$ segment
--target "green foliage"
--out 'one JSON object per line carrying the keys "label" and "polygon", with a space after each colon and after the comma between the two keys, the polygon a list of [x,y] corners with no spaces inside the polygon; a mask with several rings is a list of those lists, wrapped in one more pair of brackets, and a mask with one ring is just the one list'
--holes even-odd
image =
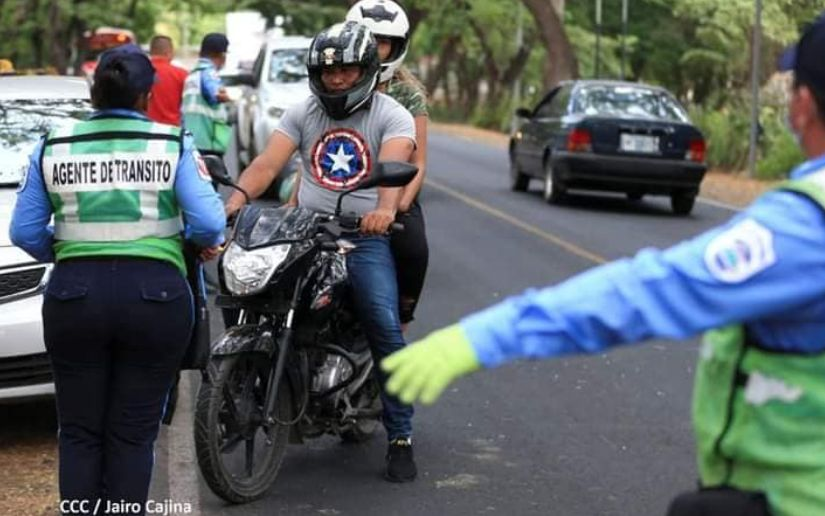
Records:
{"label": "green foliage", "polygon": [[[747,102],[740,99],[721,109],[695,108],[691,113],[691,118],[704,134],[707,144],[707,162],[710,167],[730,171],[739,171],[747,168],[750,133],[750,108]],[[757,178],[771,180],[785,178],[792,169],[806,159],[784,122],[785,107],[770,105],[763,107],[760,112],[761,131],[758,137],[757,158]]]}
{"label": "green foliage", "polygon": [[695,108],[691,113],[691,119],[703,133],[707,146],[707,152],[706,157],[708,165],[713,168],[719,168],[729,170],[740,170],[746,167],[748,155],[749,129],[748,107],[743,103],[739,103],[735,106],[717,110]]}
{"label": "green foliage", "polygon": [[786,178],[792,169],[806,160],[803,152],[782,119],[782,116],[769,110],[763,110],[762,120],[764,133],[762,142],[764,146],[761,159],[757,162],[757,176],[761,179],[779,179]]}

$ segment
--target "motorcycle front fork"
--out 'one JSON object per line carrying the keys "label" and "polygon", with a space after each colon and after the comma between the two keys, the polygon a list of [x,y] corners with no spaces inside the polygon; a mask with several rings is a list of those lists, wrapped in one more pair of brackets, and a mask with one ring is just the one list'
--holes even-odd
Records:
{"label": "motorcycle front fork", "polygon": [[265,417],[264,422],[268,434],[270,429],[278,422],[275,416],[276,404],[278,400],[280,382],[282,378],[286,362],[293,343],[293,320],[298,304],[300,298],[300,294],[305,284],[305,280],[299,279],[296,283],[295,291],[294,291],[283,329],[278,338],[277,355],[275,367],[270,370],[264,413]]}

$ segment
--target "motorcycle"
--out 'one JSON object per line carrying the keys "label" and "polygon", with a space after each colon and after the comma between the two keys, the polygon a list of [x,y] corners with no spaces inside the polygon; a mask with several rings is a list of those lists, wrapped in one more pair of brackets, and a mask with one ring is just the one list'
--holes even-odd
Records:
{"label": "motorcycle", "polygon": [[[379,429],[382,411],[379,386],[366,335],[352,311],[347,286],[346,255],[356,247],[346,237],[358,234],[359,217],[340,213],[343,197],[357,190],[379,186],[399,188],[413,179],[418,168],[402,162],[385,162],[374,165],[371,175],[356,187],[340,194],[334,214],[317,213],[300,207],[264,207],[248,204],[238,213],[230,241],[219,262],[219,279],[226,293],[216,296],[216,306],[238,311],[238,324],[227,329],[212,345],[210,358],[198,394],[195,415],[195,443],[199,467],[211,491],[231,503],[245,503],[262,497],[275,482],[288,442],[300,443],[329,433],[349,442],[365,442]],[[246,193],[231,181],[221,164],[210,164],[210,171],[217,182]],[[404,229],[398,223],[392,230]]]}

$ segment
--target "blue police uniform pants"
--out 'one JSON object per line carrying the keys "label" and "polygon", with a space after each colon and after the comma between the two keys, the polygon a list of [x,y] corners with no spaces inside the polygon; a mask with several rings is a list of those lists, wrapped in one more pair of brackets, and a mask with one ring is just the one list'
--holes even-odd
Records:
{"label": "blue police uniform pants", "polygon": [[61,500],[90,500],[93,508],[97,500],[110,501],[146,504],[154,458],[153,446],[172,381],[189,340],[193,319],[192,296],[187,283],[176,266],[158,259],[107,258],[97,259],[71,259],[57,263],[45,292],[43,308],[44,339],[54,370],[59,428],[59,479]]}
{"label": "blue police uniform pants", "polygon": [[[366,237],[351,240],[357,247],[347,255],[347,268],[358,317],[365,329],[372,353],[377,366],[381,359],[405,346],[399,318],[398,295],[395,266],[388,239],[384,237]],[[389,440],[410,436],[412,432],[413,407],[402,403],[394,396],[387,395],[383,389],[387,375],[377,368],[382,389],[383,421]]]}

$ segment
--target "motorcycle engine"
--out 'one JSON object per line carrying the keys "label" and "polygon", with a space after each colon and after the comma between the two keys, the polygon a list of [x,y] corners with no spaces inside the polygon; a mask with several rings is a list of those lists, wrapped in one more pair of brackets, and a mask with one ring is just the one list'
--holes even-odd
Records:
{"label": "motorcycle engine", "polygon": [[340,355],[332,354],[327,354],[325,360],[315,371],[312,378],[311,389],[314,393],[318,393],[323,392],[338,385],[352,376],[353,372],[351,364]]}

